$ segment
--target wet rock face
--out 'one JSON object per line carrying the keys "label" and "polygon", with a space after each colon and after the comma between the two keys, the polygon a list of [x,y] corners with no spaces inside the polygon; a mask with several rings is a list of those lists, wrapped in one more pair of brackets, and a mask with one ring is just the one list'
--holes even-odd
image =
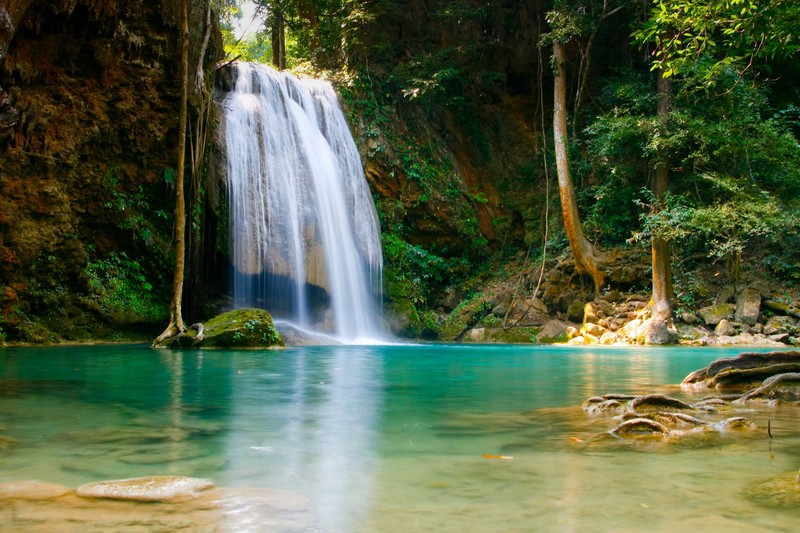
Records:
{"label": "wet rock face", "polygon": [[[135,259],[150,286],[167,285],[173,192],[163,176],[176,165],[179,54],[178,1],[112,0],[11,0],[0,7],[0,290],[15,289],[14,305],[0,304],[0,326],[12,339],[29,340],[32,334],[17,327],[22,319],[42,318],[43,339],[48,340],[48,327],[56,337],[77,338],[76,323],[95,324],[105,319],[103,311],[89,305],[90,279],[86,269],[91,261],[106,260],[112,251]],[[205,28],[203,2],[190,1],[190,33],[195,66],[198,44]],[[211,39],[206,60],[212,63],[216,60],[215,38]]]}

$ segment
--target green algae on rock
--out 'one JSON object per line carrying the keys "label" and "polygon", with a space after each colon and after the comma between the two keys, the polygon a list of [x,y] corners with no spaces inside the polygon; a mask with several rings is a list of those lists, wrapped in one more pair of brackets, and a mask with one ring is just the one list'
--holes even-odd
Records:
{"label": "green algae on rock", "polygon": [[154,347],[161,348],[244,348],[251,349],[282,348],[286,346],[281,335],[275,328],[271,315],[263,309],[243,308],[221,314],[202,324],[196,324],[191,326],[183,333],[165,340]]}

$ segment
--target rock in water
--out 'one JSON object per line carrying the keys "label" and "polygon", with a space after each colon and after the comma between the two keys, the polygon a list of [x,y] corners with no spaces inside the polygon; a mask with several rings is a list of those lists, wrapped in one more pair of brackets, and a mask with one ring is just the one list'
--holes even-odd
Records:
{"label": "rock in water", "polygon": [[89,498],[100,498],[149,502],[161,502],[174,501],[186,498],[193,498],[202,492],[214,488],[213,483],[207,480],[197,478],[176,476],[151,476],[128,479],[94,482],[80,486],[76,492],[79,496]]}
{"label": "rock in water", "polygon": [[167,339],[158,347],[181,348],[249,348],[253,349],[274,348],[281,348],[285,346],[283,338],[275,328],[271,315],[263,309],[246,308],[230,311],[219,315],[204,323],[202,328],[203,336],[198,337],[199,329],[188,329],[184,333]]}
{"label": "rock in water", "polygon": [[613,435],[622,437],[637,436],[668,435],[671,431],[665,426],[658,422],[644,418],[633,418],[622,423],[611,431]]}
{"label": "rock in water", "polygon": [[12,499],[25,500],[49,500],[63,496],[73,491],[68,487],[51,483],[33,480],[18,480],[14,481],[8,481],[0,483],[0,500]]}
{"label": "rock in water", "polygon": [[753,400],[777,400],[789,402],[800,402],[800,373],[785,373],[772,376],[764,380],[761,387],[749,392],[734,402],[736,403],[742,403]]}
{"label": "rock in water", "polygon": [[692,406],[680,400],[660,394],[652,394],[650,395],[640,396],[630,401],[627,407],[628,411],[637,412],[670,411],[678,410],[679,411],[691,411],[695,409]]}
{"label": "rock in water", "polygon": [[715,387],[719,388],[739,386],[762,382],[767,377],[783,373],[800,371],[800,351],[779,351],[762,353],[754,352],[745,352],[734,358],[722,358],[714,361],[704,368],[693,372],[684,378],[681,384],[685,386],[704,387]]}
{"label": "rock in water", "polygon": [[764,505],[774,507],[788,507],[792,509],[796,509],[800,503],[800,474],[797,470],[788,472],[759,484],[746,491],[747,495]]}

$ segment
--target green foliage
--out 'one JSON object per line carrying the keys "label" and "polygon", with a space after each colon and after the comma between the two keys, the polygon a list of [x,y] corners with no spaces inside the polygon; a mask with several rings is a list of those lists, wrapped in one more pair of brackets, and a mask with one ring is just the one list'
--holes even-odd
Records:
{"label": "green foliage", "polygon": [[[684,253],[701,250],[714,260],[723,258],[735,268],[741,255],[761,243],[769,243],[797,229],[800,176],[800,146],[782,118],[792,116],[790,111],[778,118],[769,108],[765,92],[757,86],[738,83],[735,74],[717,81],[728,85],[723,95],[696,90],[697,86],[691,79],[676,85],[674,107],[664,128],[654,116],[653,90],[643,83],[639,75],[627,72],[604,89],[602,103],[608,110],[587,127],[585,151],[594,164],[589,170],[595,183],[580,192],[583,208],[588,212],[587,227],[601,240],[613,243],[633,234],[635,240],[657,235],[679,244]],[[649,172],[665,154],[671,164],[672,191],[668,198],[668,208],[656,214],[649,209],[653,200],[647,188]],[[643,227],[638,226],[636,216],[642,217]]]}
{"label": "green foliage", "polygon": [[[104,205],[113,215],[119,228],[123,230],[130,231],[134,239],[144,244],[152,252],[152,257],[158,260],[161,266],[166,267],[168,263],[167,258],[169,246],[164,240],[162,236],[169,232],[168,228],[171,221],[171,214],[153,202],[153,193],[140,184],[134,188],[127,186],[123,183],[121,166],[111,165],[104,174],[102,184],[106,192],[107,199]],[[174,178],[174,169],[166,168],[164,174],[164,183],[172,186]]]}
{"label": "green foliage", "polygon": [[682,74],[696,65],[697,60],[706,59],[703,77],[704,81],[711,82],[728,67],[734,67],[743,72],[752,67],[756,62],[769,60],[778,57],[790,57],[800,49],[800,5],[794,0],[654,0],[648,20],[633,33],[634,42],[641,45],[654,45],[657,51],[651,68],[661,70],[666,77]]}
{"label": "green foliage", "polygon": [[158,323],[166,321],[169,313],[165,298],[161,298],[145,275],[142,268],[138,262],[130,258],[124,253],[111,252],[107,257],[95,259],[89,262],[86,271],[89,292],[86,299],[96,304],[100,310],[114,321],[132,323]]}

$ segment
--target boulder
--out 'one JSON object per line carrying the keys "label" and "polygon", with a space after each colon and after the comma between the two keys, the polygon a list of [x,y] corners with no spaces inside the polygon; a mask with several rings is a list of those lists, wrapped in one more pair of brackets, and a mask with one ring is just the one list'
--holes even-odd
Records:
{"label": "boulder", "polygon": [[796,318],[800,318],[800,306],[799,308],[796,301],[791,304],[784,303],[776,300],[766,299],[762,301],[763,306],[779,314],[792,316]]}
{"label": "boulder", "polygon": [[565,342],[569,339],[568,328],[571,327],[568,323],[555,319],[554,319],[547,322],[542,328],[537,337],[538,342],[545,343],[552,343]]}
{"label": "boulder", "polygon": [[486,328],[471,328],[465,335],[464,340],[468,342],[482,342],[486,340]]}
{"label": "boulder", "polygon": [[736,334],[736,329],[730,321],[726,319],[721,319],[716,327],[714,331],[716,335],[721,336],[732,336]]}
{"label": "boulder", "polygon": [[642,324],[642,319],[635,318],[623,326],[619,331],[623,336],[634,342],[637,338],[639,329]]}
{"label": "boulder", "polygon": [[735,297],[736,292],[734,287],[729,286],[722,289],[715,299],[715,304],[724,304],[733,302]]}
{"label": "boulder", "polygon": [[699,309],[698,313],[706,326],[715,326],[721,322],[724,318],[729,320],[733,318],[735,310],[735,306],[733,304],[723,303],[712,305]]}
{"label": "boulder", "polygon": [[681,320],[686,324],[691,325],[695,324],[700,320],[694,313],[688,312],[682,312],[680,315]]}
{"label": "boulder", "polygon": [[771,335],[791,331],[795,329],[796,322],[792,317],[779,315],[768,318],[764,326],[763,331],[764,335]]}
{"label": "boulder", "polygon": [[618,340],[618,335],[611,331],[605,331],[598,339],[599,344],[606,345],[610,345],[615,344]]}
{"label": "boulder", "polygon": [[598,338],[604,334],[607,330],[602,326],[598,324],[594,323],[587,323],[580,329],[580,334],[586,336],[587,334],[592,336]]}
{"label": "boulder", "polygon": [[684,324],[677,327],[678,339],[682,341],[699,341],[707,337],[709,332],[703,328],[698,326]]}
{"label": "boulder", "polygon": [[149,476],[137,478],[96,482],[85,484],[79,487],[76,492],[79,496],[87,498],[100,498],[149,502],[164,502],[196,497],[197,495],[214,487],[213,483],[207,480],[196,478],[176,476]]}
{"label": "boulder", "polygon": [[640,329],[637,336],[637,343],[648,345],[661,345],[672,344],[676,342],[678,338],[678,332],[669,320],[661,320],[652,318],[645,321],[643,325]]}
{"label": "boulder", "polygon": [[598,312],[599,310],[598,306],[593,302],[589,302],[584,305],[583,315],[584,315],[583,320],[584,324],[589,323],[597,323],[599,316]]}
{"label": "boulder", "polygon": [[571,322],[580,323],[584,322],[584,306],[581,301],[576,299],[571,302],[567,309],[567,317]]}
{"label": "boulder", "polygon": [[737,295],[736,304],[735,320],[744,324],[751,325],[751,326],[756,324],[760,315],[761,295],[759,291],[751,288],[746,288]]}
{"label": "boulder", "polygon": [[244,308],[227,312],[217,316],[205,323],[192,325],[183,333],[167,339],[157,347],[181,348],[248,348],[252,349],[281,348],[285,346],[283,338],[275,328],[271,315],[263,309]]}
{"label": "boulder", "polygon": [[734,402],[737,403],[743,403],[755,400],[776,400],[788,402],[800,402],[800,372],[793,372],[774,375],[764,380],[761,386],[756,389],[749,392]]}

